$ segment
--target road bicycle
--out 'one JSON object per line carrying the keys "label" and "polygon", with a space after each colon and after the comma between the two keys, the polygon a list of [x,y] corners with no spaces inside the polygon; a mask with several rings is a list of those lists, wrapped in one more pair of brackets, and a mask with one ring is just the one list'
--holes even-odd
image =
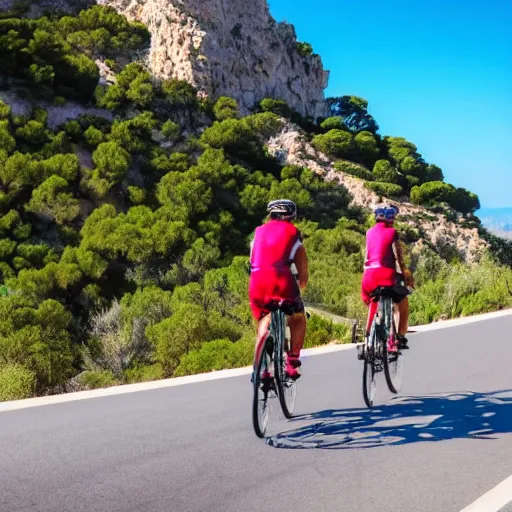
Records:
{"label": "road bicycle", "polygon": [[284,416],[288,419],[292,417],[295,407],[297,388],[297,383],[287,375],[285,370],[286,354],[289,350],[289,339],[286,335],[286,316],[293,314],[293,306],[290,301],[276,300],[267,307],[271,312],[271,319],[268,332],[259,341],[256,349],[253,368],[253,383],[254,389],[252,413],[253,424],[256,435],[261,438],[265,436],[269,418],[269,399],[278,397]]}
{"label": "road bicycle", "polygon": [[401,390],[405,360],[402,353],[398,346],[397,333],[394,315],[394,300],[403,298],[412,291],[404,286],[397,287],[379,287],[370,295],[374,300],[378,300],[378,308],[372,323],[369,336],[366,336],[363,348],[362,358],[364,362],[363,377],[363,396],[366,404],[370,409],[374,405],[377,389],[377,374],[384,371],[387,386],[392,393],[397,393]]}

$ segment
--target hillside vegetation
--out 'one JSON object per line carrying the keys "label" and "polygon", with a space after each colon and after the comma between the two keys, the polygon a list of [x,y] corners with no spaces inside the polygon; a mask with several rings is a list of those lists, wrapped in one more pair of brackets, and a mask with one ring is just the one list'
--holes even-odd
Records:
{"label": "hillside vegetation", "polygon": [[[367,211],[350,206],[351,197],[342,185],[326,182],[306,167],[282,166],[269,153],[264,143],[291,120],[302,126],[316,148],[337,159],[340,169],[366,179],[368,187],[384,196],[409,198],[416,203],[443,209],[450,206],[478,225],[478,220],[470,215],[479,207],[476,195],[444,183],[441,169],[423,161],[415,146],[401,137],[380,137],[375,123],[368,125],[367,102],[348,96],[332,103],[353,109],[349,116],[336,115],[317,124],[290,111],[284,102],[274,99],[263,100],[250,116],[240,118],[236,101],[224,97],[215,102],[199,98],[191,84],[177,80],[156,81],[140,61],[130,62],[130,56],[142,55],[150,40],[143,25],[131,23],[111,9],[95,6],[74,17],[22,19],[5,15],[0,20],[0,50],[5,63],[0,70],[2,88],[32,103],[31,111],[20,114],[17,104],[0,103],[0,278],[4,285],[0,299],[0,400],[175,376],[251,364],[254,330],[247,299],[248,245],[253,230],[264,218],[267,201],[286,196],[297,202],[311,264],[311,281],[305,298],[349,318],[363,318],[366,310],[358,297],[365,231],[372,223]],[[466,267],[455,254],[438,254],[434,246],[411,258],[419,289],[412,299],[413,322],[428,322],[444,316],[464,315],[510,305],[511,270],[487,256],[478,267]],[[349,339],[348,327],[313,316],[308,325],[307,346]],[[56,127],[48,125],[49,111],[78,103],[106,116],[83,114]],[[114,86],[100,79],[99,60],[116,76]],[[409,229],[401,230],[405,241],[412,242],[419,236]],[[510,247],[499,241],[501,261],[510,256]]]}

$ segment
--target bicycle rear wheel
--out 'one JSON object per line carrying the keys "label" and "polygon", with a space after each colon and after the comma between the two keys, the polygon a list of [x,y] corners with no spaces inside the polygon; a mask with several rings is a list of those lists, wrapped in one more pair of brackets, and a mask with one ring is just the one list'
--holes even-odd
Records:
{"label": "bicycle rear wheel", "polygon": [[266,340],[258,360],[255,365],[253,376],[253,384],[254,388],[252,412],[253,425],[256,435],[262,439],[265,435],[269,418],[269,400],[271,393],[275,390],[273,378],[270,376],[272,347],[272,340],[269,335]]}
{"label": "bicycle rear wheel", "polygon": [[377,376],[375,356],[378,342],[376,328],[376,321],[374,320],[369,337],[366,343],[365,357],[364,361],[363,378],[363,396],[365,403],[369,408],[373,407],[375,401],[377,390],[376,374]]}
{"label": "bicycle rear wheel", "polygon": [[288,419],[292,418],[295,407],[297,390],[296,387],[296,381],[287,376],[285,370],[285,344],[286,322],[286,316],[283,311],[279,310],[272,314],[272,332],[275,340],[274,349],[274,360],[276,385],[280,403],[284,416]]}

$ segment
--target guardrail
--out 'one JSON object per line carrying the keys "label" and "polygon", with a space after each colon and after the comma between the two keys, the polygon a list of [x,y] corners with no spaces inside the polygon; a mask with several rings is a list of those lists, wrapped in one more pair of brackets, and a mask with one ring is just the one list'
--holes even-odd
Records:
{"label": "guardrail", "polygon": [[328,305],[308,302],[304,302],[305,310],[331,320],[335,323],[343,323],[351,326],[351,343],[359,343],[364,337],[364,332],[362,332],[362,327],[357,319],[350,318],[339,315],[330,311]]}

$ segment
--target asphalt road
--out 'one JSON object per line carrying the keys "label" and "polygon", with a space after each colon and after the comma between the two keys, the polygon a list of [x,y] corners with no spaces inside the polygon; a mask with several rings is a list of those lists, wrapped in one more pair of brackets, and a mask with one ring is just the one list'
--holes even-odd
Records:
{"label": "asphalt road", "polygon": [[388,392],[380,395],[382,405],[371,411],[365,409],[361,393],[361,364],[352,350],[305,358],[296,411],[303,416],[288,422],[278,417],[271,425],[273,436],[266,442],[255,437],[251,425],[251,387],[248,376],[0,413],[0,511],[5,512],[245,512],[275,510],[282,512],[364,512],[369,511],[458,512],[512,473],[512,343],[512,315],[463,326],[411,335],[401,396],[393,399]]}

